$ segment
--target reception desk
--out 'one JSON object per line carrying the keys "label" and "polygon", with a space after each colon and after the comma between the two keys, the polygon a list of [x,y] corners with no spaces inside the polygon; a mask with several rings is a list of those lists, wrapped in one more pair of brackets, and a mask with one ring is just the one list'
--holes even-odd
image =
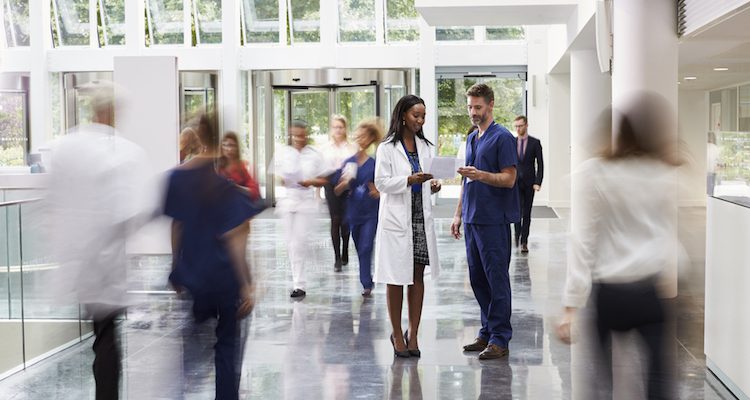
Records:
{"label": "reception desk", "polygon": [[705,291],[705,351],[707,366],[739,399],[750,399],[750,207],[723,199],[709,197],[707,205]]}

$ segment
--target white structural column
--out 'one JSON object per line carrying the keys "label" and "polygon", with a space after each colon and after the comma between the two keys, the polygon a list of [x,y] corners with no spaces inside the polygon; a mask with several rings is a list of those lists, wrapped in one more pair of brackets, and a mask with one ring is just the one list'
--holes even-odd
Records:
{"label": "white structural column", "polygon": [[50,108],[49,79],[46,58],[46,49],[52,46],[49,36],[42,33],[50,31],[50,18],[50,1],[32,0],[29,3],[29,23],[31,64],[30,73],[30,89],[29,100],[31,152],[34,152],[50,138],[51,127]]}
{"label": "white structural column", "polygon": [[[675,2],[671,0],[629,0],[613,2],[613,11],[614,39],[613,49],[612,102],[615,110],[625,107],[633,98],[634,94],[645,91],[654,92],[664,97],[669,103],[673,112],[664,118],[669,118],[672,124],[676,142],[678,85],[678,39],[675,26],[676,17]],[[662,289],[667,297],[677,297],[677,257],[675,253],[674,264],[667,267]],[[675,205],[677,200],[677,191],[675,190]],[[675,189],[676,189],[677,176],[675,176]],[[676,208],[674,218],[677,219]]]}
{"label": "white structural column", "polygon": [[[570,185],[571,207],[571,231],[575,231],[587,217],[587,209],[581,202],[578,188],[585,177],[576,173],[581,163],[592,157],[597,144],[608,140],[611,130],[608,126],[608,118],[612,115],[607,112],[611,101],[611,80],[608,74],[603,74],[600,70],[595,50],[575,50],[570,52],[570,111],[571,175]],[[596,386],[591,383],[590,365],[596,358],[593,347],[593,336],[590,330],[590,320],[582,309],[574,331],[581,333],[571,349],[571,380],[572,398],[595,398],[587,391]],[[568,266],[573,261],[569,251]]]}
{"label": "white structural column", "polygon": [[219,115],[222,121],[221,128],[226,131],[242,132],[241,116],[243,112],[240,72],[237,67],[239,65],[240,27],[239,2],[232,0],[222,0],[222,67],[220,79],[220,90]]}
{"label": "white structural column", "polygon": [[419,17],[420,35],[419,62],[420,72],[419,82],[420,92],[416,93],[416,88],[412,88],[413,93],[417,94],[425,101],[426,109],[426,118],[423,130],[426,138],[432,142],[437,147],[438,140],[437,123],[437,93],[435,67],[435,29],[427,24],[421,17]]}

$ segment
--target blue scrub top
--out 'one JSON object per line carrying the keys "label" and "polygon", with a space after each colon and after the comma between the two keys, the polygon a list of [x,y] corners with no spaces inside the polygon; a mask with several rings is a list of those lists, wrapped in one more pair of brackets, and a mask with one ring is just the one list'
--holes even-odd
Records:
{"label": "blue scrub top", "polygon": [[[374,183],[375,165],[375,160],[370,156],[363,165],[358,165],[356,177],[350,181],[349,191],[347,195],[347,220],[351,226],[365,223],[373,219],[377,219],[379,208],[379,199],[372,198],[369,194],[370,189],[368,183]],[[344,161],[342,167],[350,162],[357,162],[357,156],[355,155]]]}
{"label": "blue scrub top", "polygon": [[[515,223],[520,221],[520,203],[517,183],[511,188],[500,188],[476,181],[466,182],[466,178],[463,178],[462,217],[464,223],[479,224],[486,225]],[[498,174],[503,168],[517,165],[517,158],[515,140],[511,133],[504,127],[493,121],[484,134],[478,139],[478,130],[471,133],[467,138],[466,151],[466,165],[475,167],[480,170]]]}
{"label": "blue scrub top", "polygon": [[173,170],[170,175],[164,209],[164,214],[182,223],[182,231],[175,269],[170,276],[170,281],[186,288],[195,296],[218,294],[236,293],[240,287],[222,236],[260,212],[262,208],[252,203],[248,195],[239,191],[234,184],[217,174],[211,161],[195,168]]}

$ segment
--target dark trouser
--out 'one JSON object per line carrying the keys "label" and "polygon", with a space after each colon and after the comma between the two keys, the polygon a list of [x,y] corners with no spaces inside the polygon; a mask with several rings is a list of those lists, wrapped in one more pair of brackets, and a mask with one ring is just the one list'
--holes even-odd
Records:
{"label": "dark trouser", "polygon": [[328,183],[324,186],[326,201],[328,207],[331,220],[331,238],[334,250],[336,261],[340,261],[343,253],[344,258],[348,259],[348,249],[350,232],[348,223],[345,219],[346,213],[346,198],[344,195],[340,196],[336,196],[334,190],[335,183]]}
{"label": "dark trouser", "polygon": [[519,192],[521,216],[521,221],[514,224],[514,230],[516,242],[522,244],[527,244],[529,234],[531,219],[531,213],[535,191],[533,190],[533,186],[526,186],[519,183]]}
{"label": "dark trouser", "polygon": [[196,297],[193,310],[197,321],[201,322],[210,317],[216,317],[218,321],[215,329],[216,341],[214,349],[216,376],[216,400],[238,400],[241,364],[241,352],[242,348],[239,322],[236,317],[238,296],[234,294],[216,295]]}
{"label": "dark trouser", "polygon": [[359,271],[360,281],[364,289],[372,289],[373,285],[371,268],[374,243],[377,224],[377,217],[368,219],[365,223],[351,225],[351,232],[357,252],[359,261]]}
{"label": "dark trouser", "polygon": [[596,381],[602,393],[612,393],[612,371],[611,332],[636,330],[646,346],[648,363],[647,384],[647,399],[673,399],[670,368],[665,356],[667,312],[664,303],[658,297],[653,278],[643,281],[619,284],[601,283],[594,285],[592,291],[596,309],[595,325],[603,367]]}
{"label": "dark trouser", "polygon": [[96,387],[96,400],[117,400],[119,397],[119,384],[121,369],[121,358],[119,346],[117,342],[115,320],[119,316],[119,312],[115,312],[103,317],[94,317],[94,328],[95,338],[93,346],[95,357],[93,364],[93,371]]}
{"label": "dark trouser", "polygon": [[478,337],[498,346],[507,348],[512,336],[512,329],[510,321],[511,313],[511,291],[509,277],[509,269],[511,245],[509,224],[493,225],[465,224],[465,237],[467,257],[471,285],[480,308],[482,327],[479,332]]}

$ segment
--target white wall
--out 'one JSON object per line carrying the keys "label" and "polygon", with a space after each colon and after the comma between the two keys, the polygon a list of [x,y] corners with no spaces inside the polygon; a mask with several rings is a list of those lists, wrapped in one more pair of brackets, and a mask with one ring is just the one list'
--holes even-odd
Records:
{"label": "white wall", "polygon": [[570,179],[569,179],[571,160],[570,83],[570,74],[548,74],[549,100],[549,143],[546,157],[546,186],[549,193],[549,207],[570,207]]}
{"label": "white wall", "polygon": [[747,335],[750,330],[750,293],[747,289],[750,285],[750,245],[750,209],[710,197],[707,206],[705,289],[705,326],[704,349],[708,365],[730,389],[744,391],[745,397],[735,392],[740,398],[749,398],[750,394],[750,344],[747,339]]}
{"label": "white wall", "polygon": [[548,53],[547,44],[547,26],[528,26],[526,29],[528,61],[527,88],[528,103],[527,115],[529,123],[529,134],[539,139],[543,148],[543,158],[545,162],[545,174],[541,191],[535,195],[534,204],[539,205],[545,205],[549,203],[550,168],[549,164],[550,156],[550,139],[549,109],[547,75],[548,68],[547,57]]}
{"label": "white wall", "polygon": [[681,169],[679,185],[680,189],[678,198],[681,206],[706,206],[706,154],[708,123],[708,106],[706,91],[696,91],[680,90],[678,96],[678,125],[681,148],[685,154],[687,162]]}

